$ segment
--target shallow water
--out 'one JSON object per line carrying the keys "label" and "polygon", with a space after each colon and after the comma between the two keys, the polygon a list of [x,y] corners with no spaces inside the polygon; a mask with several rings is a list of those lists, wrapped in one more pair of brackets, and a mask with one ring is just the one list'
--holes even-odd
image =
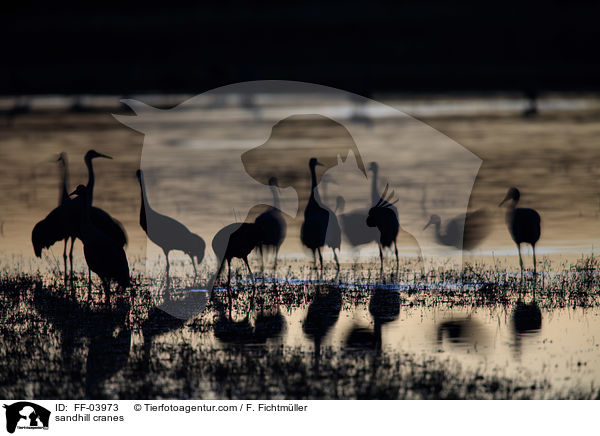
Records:
{"label": "shallow water", "polygon": [[[375,244],[355,249],[342,241],[342,278],[333,279],[331,251],[326,249],[327,278],[319,281],[308,268],[312,256],[302,250],[298,236],[301,219],[288,219],[289,233],[282,250],[277,282],[265,281],[251,310],[246,291],[234,300],[230,319],[223,292],[216,293],[225,305],[210,305],[206,311],[185,322],[153,309],[160,296],[164,257],[138,226],[139,190],[134,174],[142,157],[143,136],[116,121],[108,112],[70,113],[55,109],[27,114],[0,128],[1,264],[4,270],[2,332],[0,396],[11,397],[174,398],[315,397],[387,397],[387,390],[370,391],[370,371],[381,371],[381,384],[405,383],[417,369],[447,372],[446,384],[481,380],[483,388],[471,397],[490,398],[497,394],[487,390],[489,377],[505,377],[518,388],[498,397],[553,398],[594,393],[600,370],[598,288],[597,266],[590,269],[591,284],[575,275],[575,261],[593,252],[599,241],[600,194],[597,139],[600,134],[600,114],[596,100],[561,97],[545,105],[539,117],[522,119],[516,99],[497,106],[482,98],[461,102],[450,98],[438,107],[430,102],[409,102],[421,121],[442,133],[427,131],[443,142],[446,135],[482,159],[468,207],[489,210],[489,235],[476,249],[464,255],[464,263],[474,265],[471,280],[460,281],[455,272],[445,279],[444,271],[463,267],[443,256],[462,253],[440,249],[440,256],[426,259],[429,274],[438,274],[433,281],[414,284],[420,269],[415,260],[415,238],[429,254],[439,248],[432,229],[422,230],[430,214],[445,210],[444,204],[412,182],[424,180],[419,168],[402,164],[400,155],[389,155],[385,177],[396,190],[414,203],[398,203],[400,222],[413,232],[398,242],[401,261],[413,260],[400,277],[390,278],[391,260],[386,261],[385,279],[379,280]],[[88,179],[81,158],[90,147],[114,157],[112,161],[97,159],[95,203],[122,221],[129,235],[127,253],[138,292],[132,301],[128,294],[116,295],[110,311],[102,307],[97,289],[89,301],[84,283],[85,268],[80,243],[76,243],[75,268],[81,281],[74,295],[61,286],[62,244],[57,244],[40,259],[34,259],[30,241],[31,228],[58,203],[58,172],[55,157],[60,150],[69,152],[72,187]],[[214,227],[236,219],[230,206],[237,198],[212,179],[212,173],[190,175],[189,186],[181,188],[177,167],[164,166],[164,178],[154,182],[156,209],[178,218],[206,240],[208,248]],[[524,205],[536,208],[542,215],[543,234],[537,249],[541,275],[534,306],[530,274],[525,275],[526,284],[520,288],[516,251],[504,224],[504,213],[497,206],[510,185],[521,187]],[[205,124],[211,141],[189,141],[174,146],[185,158],[196,159],[200,149],[209,167],[218,166],[220,156],[213,145],[225,143],[238,154],[247,146],[231,137],[223,123]],[[255,113],[235,101],[216,107],[197,108],[203,116],[248,121]],[[369,199],[369,181],[353,194],[343,191],[349,184],[331,183],[325,187],[329,199],[344,194],[348,209]],[[171,254],[171,276],[190,287],[193,271],[186,255]],[[393,137],[398,124],[385,113],[370,113],[386,136]],[[194,189],[225,200],[208,210],[189,198]],[[216,259],[209,247],[199,271],[206,276],[216,269]],[[406,144],[423,139],[419,122],[404,131]],[[234,282],[243,289],[251,285],[236,260]],[[365,122],[343,106],[334,110],[353,124]],[[399,397],[445,397],[413,388]],[[308,392],[285,382],[295,377],[307,377]],[[282,107],[287,100],[271,96],[260,103],[272,107]],[[488,281],[495,284],[490,295],[478,290]],[[319,102],[307,101],[305,107],[318,113]],[[523,250],[526,267],[531,270],[530,250]],[[40,273],[20,284],[14,277]],[[250,258],[254,271],[261,270],[255,254]],[[301,208],[307,199],[300,192],[296,197]],[[255,373],[243,369],[255,360]],[[330,386],[340,373],[340,387]],[[370,304],[376,294],[384,303]],[[302,183],[307,184],[308,175],[300,172]],[[503,282],[513,283],[505,294]],[[407,207],[422,200],[423,206]]]}

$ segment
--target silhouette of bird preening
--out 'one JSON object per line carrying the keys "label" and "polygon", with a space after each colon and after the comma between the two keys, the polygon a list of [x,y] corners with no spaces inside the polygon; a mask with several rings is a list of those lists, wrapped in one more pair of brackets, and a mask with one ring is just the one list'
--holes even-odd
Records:
{"label": "silhouette of bird preening", "polygon": [[515,187],[511,187],[508,191],[505,198],[499,205],[500,206],[509,201],[509,204],[506,214],[506,221],[508,229],[514,242],[517,243],[521,273],[523,270],[523,263],[521,253],[521,243],[531,243],[533,254],[534,274],[536,274],[536,263],[535,246],[539,239],[541,234],[541,219],[539,213],[533,209],[527,208],[518,208],[516,207],[520,199],[520,191]]}
{"label": "silhouette of bird preening", "polygon": [[279,250],[286,236],[287,229],[287,225],[280,209],[280,203],[278,191],[278,185],[277,178],[271,176],[269,183],[273,196],[273,207],[269,207],[266,211],[259,215],[254,221],[260,233],[260,241],[258,246],[260,251],[261,258],[264,266],[264,250],[269,248],[273,249],[275,253],[274,268],[276,271]]}
{"label": "silhouette of bird preening", "polygon": [[336,251],[341,245],[341,230],[335,213],[328,208],[321,205],[317,184],[316,167],[323,165],[314,157],[309,160],[309,167],[311,174],[311,193],[306,207],[304,213],[304,221],[301,227],[301,240],[304,245],[312,251],[315,268],[317,264],[316,253],[318,252],[321,268],[323,270],[323,262],[321,248],[326,245],[332,248],[338,272],[340,267]]}
{"label": "silhouette of bird preening", "polygon": [[489,218],[487,213],[483,208],[478,210],[462,215],[453,218],[447,222],[444,232],[441,231],[441,218],[437,215],[431,215],[430,219],[423,229],[424,230],[433,225],[435,229],[436,240],[441,244],[447,246],[465,250],[471,250],[477,247],[485,238],[489,232]]}
{"label": "silhouette of bird preening", "polygon": [[383,270],[383,248],[390,248],[393,242],[396,260],[396,269],[399,265],[399,259],[397,245],[396,241],[400,227],[398,217],[392,205],[398,200],[393,200],[394,194],[393,190],[388,196],[388,187],[387,184],[382,195],[374,206],[369,210],[366,224],[370,227],[377,227],[380,233],[379,241],[378,242],[381,266],[381,270]]}
{"label": "silhouette of bird preening", "polygon": [[197,270],[197,264],[201,263],[204,257],[206,244],[202,238],[196,234],[192,233],[186,226],[174,219],[155,211],[151,206],[148,200],[145,185],[143,170],[136,170],[136,176],[140,185],[141,197],[141,201],[139,221],[140,225],[147,235],[150,240],[161,248],[166,258],[166,273],[168,278],[170,269],[169,262],[169,253],[173,250],[178,250],[184,252],[190,257],[194,270],[194,275],[196,278]]}
{"label": "silhouette of bird preening", "polygon": [[[36,256],[41,257],[43,249],[50,247],[59,241],[65,240],[65,248],[63,256],[66,278],[67,272],[66,257],[66,248],[67,240],[71,238],[71,246],[69,256],[72,275],[73,242],[75,238],[81,239],[80,232],[80,218],[86,205],[81,198],[71,199],[68,194],[68,166],[66,153],[61,153],[59,160],[63,170],[60,192],[60,204],[43,219],[36,224],[32,232],[32,242]],[[113,240],[123,246],[127,245],[127,237],[123,225],[100,208],[92,207],[90,213],[90,219],[94,226]],[[85,155],[84,161],[88,169],[88,182],[86,188],[88,200],[91,204],[93,200],[93,192],[95,179],[92,160],[96,158],[112,158],[90,149]]]}
{"label": "silhouette of bird preening", "polygon": [[88,188],[83,185],[79,185],[71,195],[77,195],[85,204],[80,216],[80,225],[79,236],[83,243],[84,247],[84,255],[89,269],[98,275],[102,281],[105,294],[105,300],[108,304],[110,300],[110,290],[111,282],[114,281],[123,288],[127,288],[130,284],[129,267],[125,252],[120,242],[114,240],[100,229],[95,226],[91,219],[91,200],[88,194]]}

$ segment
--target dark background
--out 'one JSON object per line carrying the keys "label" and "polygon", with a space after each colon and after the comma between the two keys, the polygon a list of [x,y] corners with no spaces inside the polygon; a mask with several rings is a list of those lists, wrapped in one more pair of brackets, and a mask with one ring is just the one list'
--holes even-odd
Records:
{"label": "dark background", "polygon": [[491,1],[469,1],[458,4],[448,0],[414,0],[394,3],[345,1],[327,2],[307,0],[301,1],[239,4],[227,1],[209,4],[164,2],[160,4],[145,3],[130,7],[123,2],[103,2],[95,5],[47,4],[16,4],[2,6],[0,33],[2,40],[2,66],[0,70],[0,94],[63,93],[202,92],[218,86],[246,80],[271,79],[299,80],[333,86],[364,94],[386,91],[433,92],[453,90],[594,90],[600,88],[600,24],[600,2],[588,1]]}

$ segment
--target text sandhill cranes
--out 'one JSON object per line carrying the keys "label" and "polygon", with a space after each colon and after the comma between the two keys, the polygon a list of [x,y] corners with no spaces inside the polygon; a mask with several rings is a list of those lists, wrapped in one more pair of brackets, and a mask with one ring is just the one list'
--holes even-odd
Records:
{"label": "text sandhill cranes", "polygon": [[[79,233],[80,228],[79,219],[85,206],[82,200],[65,197],[63,191],[67,192],[68,172],[66,154],[62,153],[59,159],[63,168],[63,173],[60,200],[60,205],[49,213],[44,219],[36,224],[32,232],[32,242],[36,256],[41,258],[42,250],[50,247],[58,241],[72,239],[72,243],[70,252],[71,270],[72,275],[72,258],[73,240],[77,238],[81,239]],[[90,216],[94,226],[123,246],[127,244],[127,236],[121,224],[101,209],[92,206]],[[111,158],[94,150],[90,150],[85,154],[84,161],[88,169],[87,197],[92,204],[95,179],[92,160],[96,158]],[[66,259],[66,245],[63,257],[65,266],[65,278],[67,274]]]}
{"label": "text sandhill cranes", "polygon": [[196,277],[197,271],[197,264],[201,263],[204,257],[206,244],[201,237],[193,233],[184,225],[174,219],[157,212],[151,207],[147,197],[145,186],[144,175],[142,170],[137,170],[136,175],[140,186],[141,194],[141,201],[139,221],[140,225],[150,240],[161,248],[166,258],[166,273],[168,279],[169,273],[169,252],[173,250],[179,250],[184,252],[190,257],[194,270],[194,277]]}
{"label": "text sandhill cranes", "polygon": [[311,174],[311,192],[308,203],[304,212],[304,221],[301,227],[301,242],[312,251],[315,267],[317,266],[316,252],[318,252],[321,268],[323,270],[323,262],[321,248],[326,245],[332,248],[338,272],[340,267],[336,251],[341,246],[341,230],[336,216],[333,211],[321,205],[321,201],[318,193],[316,171],[316,166],[323,165],[314,157],[309,160],[309,167]]}
{"label": "text sandhill cranes", "polygon": [[523,263],[521,255],[521,243],[531,243],[533,254],[534,274],[536,274],[536,264],[535,245],[539,239],[541,234],[541,219],[539,213],[533,209],[527,208],[518,208],[516,207],[520,199],[520,191],[515,187],[511,187],[508,191],[505,198],[498,206],[502,206],[505,202],[509,202],[506,213],[506,222],[513,241],[517,244],[521,271],[523,271]]}
{"label": "text sandhill cranes", "polygon": [[114,281],[123,288],[127,288],[130,284],[129,267],[125,252],[119,241],[115,241],[108,235],[94,225],[91,219],[91,200],[88,194],[88,188],[83,185],[79,185],[71,195],[76,195],[84,202],[84,207],[80,215],[80,227],[79,234],[84,246],[84,255],[89,269],[98,275],[102,281],[105,294],[105,301],[108,305],[110,301],[110,290],[111,282]]}

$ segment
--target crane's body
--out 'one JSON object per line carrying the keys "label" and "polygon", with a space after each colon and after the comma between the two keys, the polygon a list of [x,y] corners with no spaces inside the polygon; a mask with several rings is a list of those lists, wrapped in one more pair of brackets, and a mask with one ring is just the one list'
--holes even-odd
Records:
{"label": "crane's body", "polygon": [[521,253],[521,243],[527,243],[531,244],[533,253],[534,273],[537,274],[536,264],[535,246],[541,235],[541,218],[538,212],[533,209],[527,208],[518,208],[516,207],[520,199],[520,193],[518,189],[513,187],[509,189],[505,199],[498,205],[501,206],[506,202],[510,202],[506,212],[506,221],[509,232],[514,242],[517,244],[521,271],[523,271],[523,263]]}
{"label": "crane's body", "polygon": [[328,208],[321,205],[318,192],[316,173],[316,166],[321,165],[316,158],[311,158],[309,162],[309,166],[311,174],[311,193],[306,207],[304,213],[304,221],[301,227],[301,240],[304,245],[312,251],[315,265],[316,267],[316,253],[318,253],[321,266],[323,270],[323,264],[321,248],[326,245],[332,248],[337,268],[339,271],[339,263],[336,251],[341,245],[341,230],[335,213]]}

